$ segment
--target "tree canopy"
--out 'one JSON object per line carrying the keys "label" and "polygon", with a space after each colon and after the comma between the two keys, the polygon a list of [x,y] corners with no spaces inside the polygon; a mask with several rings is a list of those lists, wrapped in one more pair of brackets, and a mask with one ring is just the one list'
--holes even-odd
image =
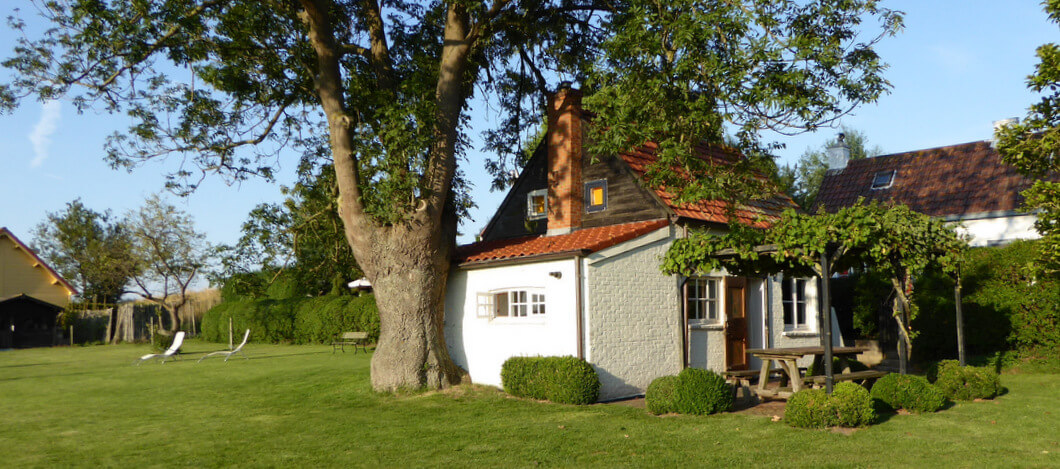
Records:
{"label": "tree canopy", "polygon": [[81,300],[116,303],[126,291],[134,270],[132,259],[132,237],[121,220],[114,220],[110,211],[97,212],[87,207],[78,199],[67,204],[65,209],[59,212],[48,213],[45,220],[36,226],[34,233],[33,249],[46,260],[65,278],[71,281],[77,287]]}
{"label": "tree canopy", "polygon": [[[285,147],[332,161],[336,175],[338,210],[350,248],[375,289],[381,317],[381,334],[372,365],[372,385],[379,390],[444,386],[461,379],[441,336],[442,304],[458,217],[470,203],[460,163],[469,146],[470,106],[475,96],[498,105],[502,118],[487,132],[487,146],[497,152],[501,172],[519,151],[522,132],[540,123],[545,97],[561,79],[579,84],[594,115],[589,151],[602,155],[658,139],[661,158],[648,177],[655,183],[681,183],[667,168],[704,166],[688,149],[702,141],[719,141],[727,125],[735,130],[744,150],[770,146],[758,141],[757,131],[801,132],[828,125],[862,103],[875,101],[890,86],[882,76],[885,65],[872,47],[901,28],[902,14],[881,7],[877,0],[675,1],[519,0],[468,1],[348,0],[149,0],[130,2],[63,0],[36,4],[53,27],[41,36],[21,39],[4,65],[17,73],[14,81],[0,88],[0,103],[13,107],[24,95],[47,99],[69,96],[79,108],[95,106],[132,117],[132,128],[109,139],[106,156],[115,166],[133,167],[145,160],[168,156],[182,158],[181,170],[169,175],[173,188],[191,190],[206,174],[219,173],[236,180],[254,175],[272,177],[276,157]],[[748,169],[755,160],[732,167],[701,167],[718,175],[680,185],[682,198],[741,198],[762,195]],[[17,16],[11,26],[25,30]]]}
{"label": "tree canopy", "polygon": [[[996,133],[997,148],[1004,162],[1014,165],[1025,174],[1037,179],[1033,186],[1024,192],[1025,206],[1037,214],[1036,228],[1043,237],[1037,269],[1046,274],[1060,277],[1060,174],[1060,90],[1060,45],[1048,42],[1037,49],[1039,61],[1035,71],[1027,80],[1029,89],[1042,95],[1041,100],[1030,107],[1027,116],[1019,123],[999,128]],[[1060,24],[1060,1],[1050,0],[1043,2],[1046,13],[1051,21]]]}

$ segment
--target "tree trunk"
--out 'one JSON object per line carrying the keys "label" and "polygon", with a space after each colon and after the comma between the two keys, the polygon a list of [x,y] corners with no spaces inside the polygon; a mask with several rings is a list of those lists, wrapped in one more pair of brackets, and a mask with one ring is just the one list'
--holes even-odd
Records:
{"label": "tree trunk", "polygon": [[371,258],[371,268],[365,272],[373,286],[380,316],[380,336],[371,365],[371,377],[373,388],[380,391],[394,391],[406,389],[438,389],[461,383],[466,373],[452,362],[446,346],[444,334],[444,302],[449,267],[450,241],[449,229],[437,229],[426,223],[411,222],[389,228],[389,235],[384,239],[376,238],[371,253],[361,253]]}

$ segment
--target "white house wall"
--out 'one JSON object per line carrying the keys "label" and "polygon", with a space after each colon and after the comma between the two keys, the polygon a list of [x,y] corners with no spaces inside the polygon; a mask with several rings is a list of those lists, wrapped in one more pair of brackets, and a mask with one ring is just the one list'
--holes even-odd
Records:
{"label": "white house wall", "polygon": [[986,218],[966,219],[959,222],[962,226],[957,227],[958,233],[966,234],[971,236],[970,245],[974,247],[988,246],[1007,243],[1019,239],[1037,239],[1041,237],[1034,227],[1036,216],[1032,214]]}
{"label": "white house wall", "polygon": [[588,353],[590,361],[597,370],[601,383],[601,401],[643,394],[652,380],[660,376],[677,374],[682,368],[681,301],[677,277],[665,275],[659,270],[661,259],[673,240],[670,227],[592,255],[587,259],[588,297]]}
{"label": "white house wall", "polygon": [[[453,267],[450,273],[445,308],[445,329],[447,345],[453,360],[469,372],[473,383],[501,386],[500,372],[503,362],[512,356],[572,356],[577,354],[577,324],[575,306],[575,261],[571,259],[466,270]],[[476,294],[519,287],[544,289],[546,312],[542,317],[510,318],[492,318],[478,317]],[[558,273],[559,278],[550,274]]]}

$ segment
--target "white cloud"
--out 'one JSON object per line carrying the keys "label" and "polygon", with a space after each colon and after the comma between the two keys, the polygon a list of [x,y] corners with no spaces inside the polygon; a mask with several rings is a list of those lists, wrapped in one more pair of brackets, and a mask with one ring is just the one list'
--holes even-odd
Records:
{"label": "white cloud", "polygon": [[28,137],[33,146],[34,156],[29,165],[34,168],[39,167],[49,155],[48,154],[52,136],[55,132],[61,119],[61,103],[57,100],[53,100],[47,102],[42,105],[42,110],[41,117]]}

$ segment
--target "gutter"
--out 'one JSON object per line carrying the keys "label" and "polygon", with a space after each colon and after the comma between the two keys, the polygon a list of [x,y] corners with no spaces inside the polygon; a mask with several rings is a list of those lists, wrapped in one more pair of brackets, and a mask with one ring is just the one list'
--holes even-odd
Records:
{"label": "gutter", "polygon": [[585,360],[584,339],[584,323],[585,303],[583,300],[583,281],[582,256],[574,256],[575,272],[575,301],[576,323],[576,344],[577,358]]}

